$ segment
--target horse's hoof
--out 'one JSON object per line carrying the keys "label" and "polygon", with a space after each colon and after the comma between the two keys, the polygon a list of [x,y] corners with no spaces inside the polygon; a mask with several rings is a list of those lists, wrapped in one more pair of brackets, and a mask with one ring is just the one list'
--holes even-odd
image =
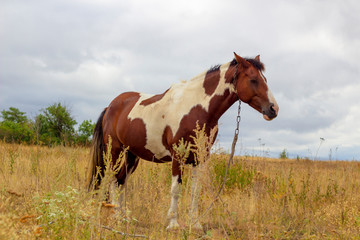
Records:
{"label": "horse's hoof", "polygon": [[131,211],[129,209],[125,209],[120,207],[116,207],[114,208],[115,212],[115,218],[118,219],[119,219],[123,221],[130,221],[132,220],[131,215]]}
{"label": "horse's hoof", "polygon": [[179,229],[180,227],[180,226],[177,221],[178,220],[171,220],[169,224],[166,229],[169,230]]}
{"label": "horse's hoof", "polygon": [[202,225],[198,222],[195,223],[195,224],[191,226],[192,230],[199,231],[204,231]]}

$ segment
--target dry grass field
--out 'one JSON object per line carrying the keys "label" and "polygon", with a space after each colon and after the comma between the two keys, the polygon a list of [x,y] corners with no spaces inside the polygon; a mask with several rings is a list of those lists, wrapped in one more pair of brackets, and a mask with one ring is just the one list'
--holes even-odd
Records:
{"label": "dry grass field", "polygon": [[[117,216],[114,207],[102,203],[100,194],[93,196],[85,190],[84,185],[89,152],[89,148],[71,147],[43,147],[0,143],[0,239],[229,239],[360,239],[360,162],[335,162],[245,157],[236,157],[231,167],[225,189],[220,198],[200,221],[204,228],[204,232],[194,231],[187,225],[190,200],[190,169],[185,166],[178,211],[181,229],[174,231],[166,231],[167,222],[166,217],[170,201],[171,169],[170,164],[155,164],[143,161],[129,180],[126,194],[127,216]],[[200,199],[200,214],[209,207],[221,184],[226,166],[227,156],[214,154],[203,169],[202,192]]]}

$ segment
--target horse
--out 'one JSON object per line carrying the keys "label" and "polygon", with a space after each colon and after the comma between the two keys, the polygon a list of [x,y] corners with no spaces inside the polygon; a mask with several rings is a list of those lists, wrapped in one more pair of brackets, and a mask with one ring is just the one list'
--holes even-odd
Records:
{"label": "horse", "polygon": [[[242,58],[234,52],[234,59],[224,64],[215,66],[188,81],[183,81],[174,84],[163,93],[155,95],[136,92],[126,92],[119,95],[101,113],[94,130],[92,149],[92,157],[90,161],[89,174],[87,181],[88,187],[100,184],[104,168],[103,152],[105,151],[111,136],[111,151],[112,161],[117,160],[121,151],[127,150],[125,162],[115,176],[118,185],[124,186],[128,178],[136,169],[140,159],[157,163],[172,162],[171,200],[168,212],[168,229],[178,228],[177,213],[177,205],[179,194],[179,186],[182,182],[180,162],[175,158],[173,145],[178,143],[181,139],[192,143],[196,125],[205,126],[205,132],[208,136],[211,130],[218,125],[219,118],[238,100],[248,104],[263,115],[264,119],[270,121],[278,115],[279,107],[267,84],[267,80],[263,74],[264,66],[259,55],[254,58]],[[192,196],[191,209],[195,220],[194,228],[201,228],[201,224],[197,221],[198,213],[198,198]],[[192,173],[196,181],[197,165],[194,154],[191,152],[184,164],[193,164]],[[100,174],[95,173],[100,166]]]}

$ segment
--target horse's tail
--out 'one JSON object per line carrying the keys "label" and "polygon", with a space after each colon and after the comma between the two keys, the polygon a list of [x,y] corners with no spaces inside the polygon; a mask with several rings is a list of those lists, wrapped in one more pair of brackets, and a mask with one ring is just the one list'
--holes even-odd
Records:
{"label": "horse's tail", "polygon": [[[105,113],[107,108],[105,108],[99,117],[94,130],[91,149],[91,157],[88,168],[88,176],[86,184],[88,190],[95,189],[99,187],[104,171],[105,163],[104,165],[103,153],[106,149],[105,148],[105,144],[103,136],[103,129],[102,125],[104,116]],[[98,172],[98,168],[99,170],[101,172]]]}

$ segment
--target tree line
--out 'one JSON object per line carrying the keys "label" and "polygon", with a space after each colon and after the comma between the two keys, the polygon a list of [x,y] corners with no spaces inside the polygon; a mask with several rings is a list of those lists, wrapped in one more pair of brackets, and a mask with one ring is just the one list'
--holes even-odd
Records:
{"label": "tree line", "polygon": [[25,113],[14,107],[11,107],[7,110],[1,110],[1,116],[2,120],[0,123],[0,138],[7,142],[16,143],[21,143],[45,145],[51,146],[58,145],[83,145],[85,146],[90,144],[92,135],[95,125],[91,120],[84,120],[75,131],[76,120],[71,115],[70,109],[66,106],[60,103],[55,103],[40,111],[40,113],[35,118],[31,119],[28,118]]}

